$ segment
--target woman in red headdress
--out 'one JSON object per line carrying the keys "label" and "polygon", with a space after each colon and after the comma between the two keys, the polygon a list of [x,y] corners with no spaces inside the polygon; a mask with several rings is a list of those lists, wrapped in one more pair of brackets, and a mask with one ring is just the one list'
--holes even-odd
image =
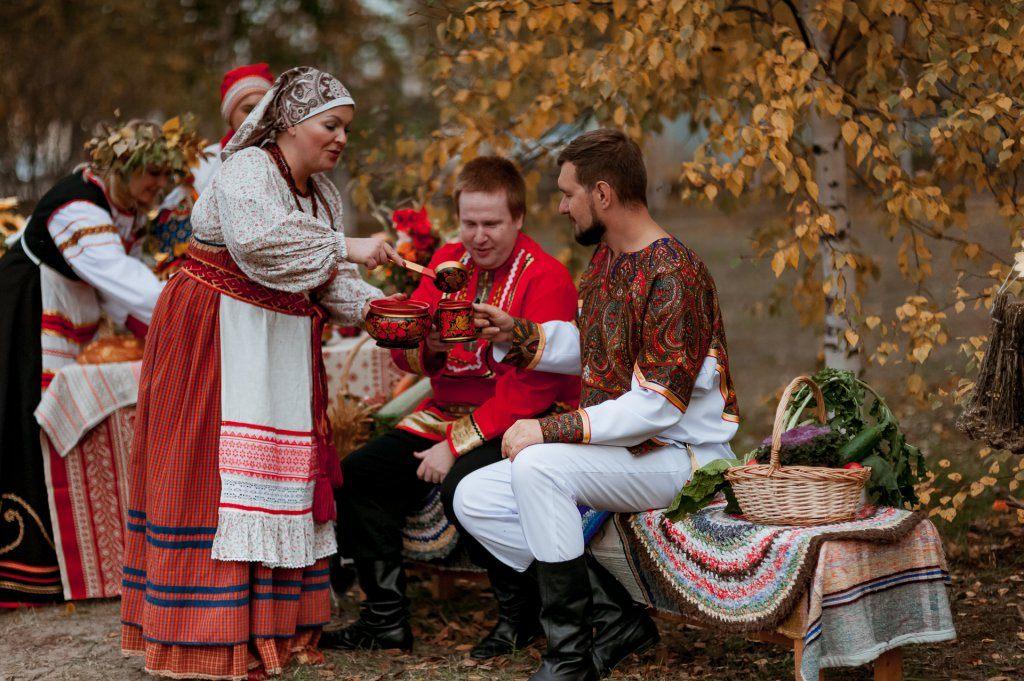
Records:
{"label": "woman in red headdress", "polygon": [[201,193],[221,165],[221,153],[245,119],[264,95],[273,85],[274,77],[267,63],[258,63],[238,67],[229,71],[224,75],[220,89],[221,97],[221,114],[229,128],[218,144],[211,145],[204,150],[211,155],[194,174],[194,186],[197,192]]}

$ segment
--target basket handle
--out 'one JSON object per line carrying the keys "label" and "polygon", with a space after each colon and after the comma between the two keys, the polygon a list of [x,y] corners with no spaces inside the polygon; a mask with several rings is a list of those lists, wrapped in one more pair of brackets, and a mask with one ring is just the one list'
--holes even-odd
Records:
{"label": "basket handle", "polygon": [[793,379],[785,388],[778,404],[773,427],[770,454],[770,474],[781,467],[779,460],[779,454],[781,446],[781,438],[786,421],[785,414],[792,395],[802,384],[808,385],[816,402],[816,415],[819,422],[826,423],[826,415],[824,398],[819,386],[808,375],[802,375]]}
{"label": "basket handle", "polygon": [[364,334],[351,349],[343,365],[340,376],[341,394],[349,394],[348,385],[354,360],[355,360],[361,349],[370,338],[369,334]]}

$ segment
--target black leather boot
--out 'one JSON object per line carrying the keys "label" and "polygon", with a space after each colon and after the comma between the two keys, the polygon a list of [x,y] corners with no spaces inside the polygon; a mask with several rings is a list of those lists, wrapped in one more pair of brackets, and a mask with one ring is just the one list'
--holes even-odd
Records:
{"label": "black leather boot", "polygon": [[330,560],[330,579],[331,587],[335,594],[340,598],[350,589],[355,582],[357,577],[353,562],[349,562],[342,564],[338,556],[333,556]]}
{"label": "black leather boot", "polygon": [[660,638],[656,624],[640,605],[635,602],[625,587],[590,554],[586,554],[586,563],[593,594],[594,654],[595,666],[601,678],[610,675],[613,669],[629,655],[645,651],[658,643]]}
{"label": "black leather boot", "polygon": [[585,558],[581,556],[569,561],[550,563],[535,561],[541,601],[541,622],[547,638],[547,647],[540,668],[530,677],[531,681],[595,681],[598,677],[593,658],[592,599],[591,590]]}
{"label": "black leather boot", "polygon": [[320,648],[358,649],[401,649],[410,652],[413,642],[408,612],[408,601],[405,595],[406,584],[401,559],[397,557],[383,560],[356,560],[355,565],[360,585],[367,597],[360,605],[360,614],[358,620],[344,629],[323,632],[319,641]]}
{"label": "black leather boot", "polygon": [[487,567],[491,586],[498,604],[498,621],[487,636],[478,643],[470,652],[470,658],[478,660],[484,660],[511,653],[515,650],[524,648],[540,634],[538,587],[532,575],[527,572],[521,573],[499,561],[495,560]]}

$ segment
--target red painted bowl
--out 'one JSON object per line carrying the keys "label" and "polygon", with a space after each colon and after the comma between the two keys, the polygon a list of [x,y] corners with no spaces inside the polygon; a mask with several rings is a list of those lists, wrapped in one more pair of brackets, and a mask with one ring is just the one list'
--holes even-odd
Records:
{"label": "red painted bowl", "polygon": [[430,316],[428,304],[416,301],[398,301],[382,299],[371,302],[365,321],[365,327],[370,336],[377,340],[377,346],[399,349],[412,349],[418,347],[430,327]]}

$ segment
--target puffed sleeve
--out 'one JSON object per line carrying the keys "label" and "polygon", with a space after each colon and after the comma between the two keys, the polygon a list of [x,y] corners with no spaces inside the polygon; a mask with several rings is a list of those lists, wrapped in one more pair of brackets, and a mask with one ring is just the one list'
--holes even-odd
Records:
{"label": "puffed sleeve", "polygon": [[363,322],[362,311],[367,302],[383,297],[382,291],[363,280],[359,275],[356,265],[343,260],[339,265],[337,275],[325,286],[318,291],[316,296],[319,303],[327,309],[333,322],[347,326],[358,326]]}
{"label": "puffed sleeve", "polygon": [[145,325],[149,323],[163,284],[144,263],[128,254],[110,213],[97,205],[86,201],[74,201],[63,206],[50,217],[48,227],[55,244],[73,271],[96,290],[103,309],[114,322],[124,324],[130,316]]}
{"label": "puffed sleeve", "polygon": [[[268,154],[257,148],[249,148],[235,154],[223,164],[213,185],[201,195],[195,211],[201,214],[207,209],[198,205],[208,201],[216,201],[216,208],[225,244],[235,261],[244,273],[255,281],[268,287],[289,292],[309,291],[322,285],[333,276],[346,256],[344,233],[335,230],[323,215],[317,217],[283,201],[278,185],[277,170]],[[340,290],[348,290],[344,282],[339,284]],[[359,296],[367,292],[360,287]],[[344,276],[350,280],[354,272]]]}

